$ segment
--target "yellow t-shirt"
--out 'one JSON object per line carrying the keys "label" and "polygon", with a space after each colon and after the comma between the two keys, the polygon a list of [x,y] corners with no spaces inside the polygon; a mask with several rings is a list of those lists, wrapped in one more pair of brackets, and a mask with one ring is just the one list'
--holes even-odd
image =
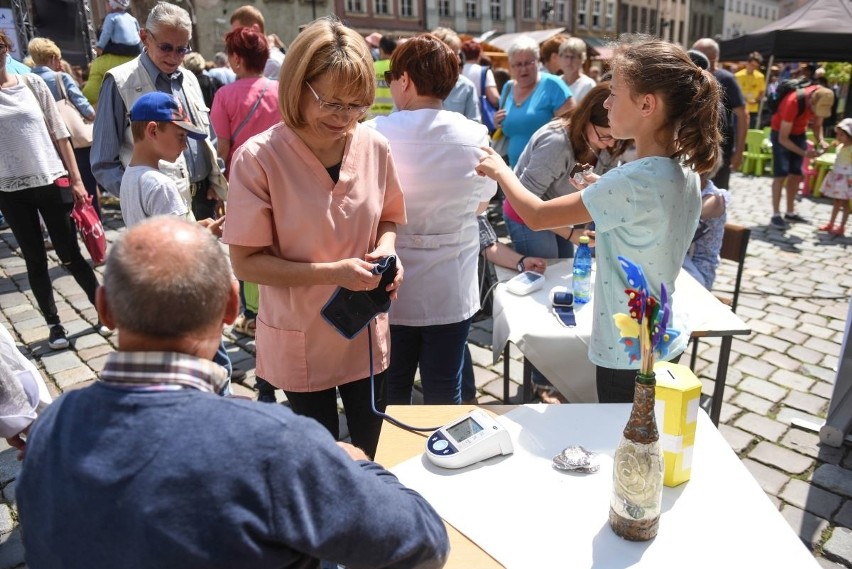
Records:
{"label": "yellow t-shirt", "polygon": [[759,103],[765,88],[765,75],[756,69],[752,74],[748,74],[746,68],[735,73],[735,77],[743,93],[747,106],[748,113],[756,113],[759,108]]}

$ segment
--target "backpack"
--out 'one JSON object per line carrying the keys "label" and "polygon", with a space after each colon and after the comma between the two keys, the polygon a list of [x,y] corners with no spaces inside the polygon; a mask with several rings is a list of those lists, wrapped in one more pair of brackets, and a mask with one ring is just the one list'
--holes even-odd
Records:
{"label": "backpack", "polygon": [[773,115],[778,109],[782,100],[791,92],[796,91],[797,95],[798,111],[797,115],[801,115],[805,109],[805,97],[803,89],[811,85],[811,81],[804,79],[788,79],[779,83],[774,93],[767,96],[766,101],[766,106]]}

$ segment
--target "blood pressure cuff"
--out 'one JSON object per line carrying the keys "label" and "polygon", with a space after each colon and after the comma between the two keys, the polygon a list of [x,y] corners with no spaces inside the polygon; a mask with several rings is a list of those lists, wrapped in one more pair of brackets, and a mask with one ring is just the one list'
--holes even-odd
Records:
{"label": "blood pressure cuff", "polygon": [[380,282],[376,288],[369,291],[353,291],[342,287],[338,288],[321,310],[321,315],[328,322],[340,333],[348,339],[352,339],[368,325],[370,321],[380,313],[387,312],[391,304],[389,293],[385,290],[388,285],[392,283],[397,273],[396,256],[387,256],[376,261],[372,272],[381,276]]}
{"label": "blood pressure cuff", "polygon": [[570,292],[554,291],[551,296],[552,306],[553,312],[556,316],[558,320],[563,326],[570,327],[574,327],[576,323],[573,307],[574,303],[574,295]]}

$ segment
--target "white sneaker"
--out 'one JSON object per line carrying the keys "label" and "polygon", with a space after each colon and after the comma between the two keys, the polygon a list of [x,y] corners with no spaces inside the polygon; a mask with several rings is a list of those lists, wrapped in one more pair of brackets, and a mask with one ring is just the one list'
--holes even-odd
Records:
{"label": "white sneaker", "polygon": [[68,348],[70,344],[68,339],[66,330],[59,324],[50,327],[48,343],[49,347],[54,350],[58,350]]}

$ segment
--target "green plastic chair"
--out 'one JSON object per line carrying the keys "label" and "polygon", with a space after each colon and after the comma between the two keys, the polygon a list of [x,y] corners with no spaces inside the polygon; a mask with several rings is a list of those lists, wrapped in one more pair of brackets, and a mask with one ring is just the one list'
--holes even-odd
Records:
{"label": "green plastic chair", "polygon": [[746,142],[746,150],[744,154],[741,170],[744,174],[758,176],[762,176],[766,167],[772,168],[772,158],[771,145],[769,151],[764,145],[766,140],[766,136],[763,130],[751,129],[747,131]]}

